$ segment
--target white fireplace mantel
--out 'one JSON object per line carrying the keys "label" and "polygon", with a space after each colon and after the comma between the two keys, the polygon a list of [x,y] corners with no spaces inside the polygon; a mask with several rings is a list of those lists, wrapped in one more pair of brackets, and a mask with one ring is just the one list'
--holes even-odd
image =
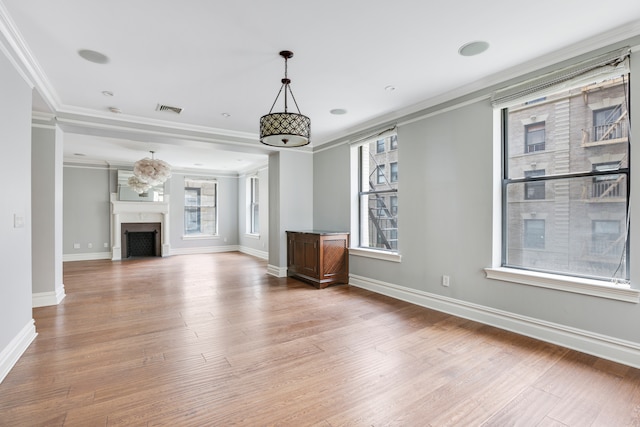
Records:
{"label": "white fireplace mantel", "polygon": [[168,256],[170,251],[170,246],[168,242],[169,230],[169,195],[165,193],[163,202],[144,202],[122,201],[117,200],[117,193],[111,193],[111,226],[112,234],[111,238],[112,260],[121,260],[121,223],[136,223],[159,222],[161,225],[161,248],[162,256]]}

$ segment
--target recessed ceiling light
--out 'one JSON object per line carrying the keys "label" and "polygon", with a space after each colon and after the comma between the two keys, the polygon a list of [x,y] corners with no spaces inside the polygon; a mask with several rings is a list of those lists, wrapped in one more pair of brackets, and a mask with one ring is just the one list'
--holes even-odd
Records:
{"label": "recessed ceiling light", "polygon": [[109,107],[109,111],[111,111],[113,113],[120,114],[122,112],[119,108],[115,107]]}
{"label": "recessed ceiling light", "polygon": [[105,55],[99,52],[87,49],[83,49],[78,51],[79,56],[88,61],[99,64],[105,64],[109,62],[109,58]]}
{"label": "recessed ceiling light", "polygon": [[73,154],[74,156],[83,157],[87,155],[83,153],[82,153],[75,153]]}
{"label": "recessed ceiling light", "polygon": [[330,110],[330,113],[334,115],[343,115],[347,113],[347,110],[342,108],[338,108]]}
{"label": "recessed ceiling light", "polygon": [[474,56],[484,52],[489,48],[489,43],[482,41],[476,41],[470,42],[465,44],[459,48],[458,53],[463,56]]}
{"label": "recessed ceiling light", "polygon": [[393,87],[395,86],[389,85],[385,87],[384,90],[390,92],[394,91],[397,88]]}
{"label": "recessed ceiling light", "polygon": [[103,91],[102,90],[102,94],[105,96],[109,97],[113,97],[114,95],[114,93],[110,91],[105,91],[107,90]]}
{"label": "recessed ceiling light", "polygon": [[204,165],[201,163],[194,163],[194,166],[199,166],[197,167],[202,166]]}
{"label": "recessed ceiling light", "polygon": [[222,116],[226,118],[232,117],[231,116],[231,114],[227,113],[221,113]]}

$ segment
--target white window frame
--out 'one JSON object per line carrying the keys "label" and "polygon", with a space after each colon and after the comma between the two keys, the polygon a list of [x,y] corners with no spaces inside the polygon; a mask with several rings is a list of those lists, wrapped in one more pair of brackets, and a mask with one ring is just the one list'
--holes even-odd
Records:
{"label": "white window frame", "polygon": [[[246,200],[247,198],[246,207],[247,210],[246,215],[247,220],[246,223],[246,234],[252,236],[260,236],[259,211],[259,176],[252,176],[247,178],[246,183]],[[256,224],[256,218],[258,221]]]}
{"label": "white window frame", "polygon": [[350,148],[350,175],[351,201],[350,205],[351,219],[350,223],[351,237],[351,246],[349,250],[350,255],[393,262],[401,262],[402,259],[400,249],[396,251],[390,251],[358,246],[360,241],[360,210],[359,206],[360,174],[360,146],[373,142],[377,142],[381,137],[388,137],[396,134],[395,129],[370,138],[364,139],[352,144]]}
{"label": "white window frame", "polygon": [[[518,284],[544,288],[634,303],[640,303],[640,289],[631,288],[630,282],[619,280],[599,280],[511,268],[502,267],[502,205],[503,201],[502,192],[502,131],[502,106],[494,106],[493,123],[494,132],[493,137],[493,212],[492,237],[493,241],[492,250],[492,266],[484,269],[487,278]],[[503,99],[515,104],[517,97],[517,87],[508,89],[502,94]],[[606,56],[613,57],[617,54],[622,57],[627,48],[615,53],[607,54],[587,62],[595,63],[601,61],[606,60]],[[558,89],[550,88],[548,92],[539,94],[541,97]],[[531,81],[525,83],[520,86],[532,86]],[[576,69],[586,64],[582,63],[574,67]],[[567,71],[561,70],[556,75]],[[545,78],[550,79],[549,74]],[[589,76],[593,76],[592,72]]]}

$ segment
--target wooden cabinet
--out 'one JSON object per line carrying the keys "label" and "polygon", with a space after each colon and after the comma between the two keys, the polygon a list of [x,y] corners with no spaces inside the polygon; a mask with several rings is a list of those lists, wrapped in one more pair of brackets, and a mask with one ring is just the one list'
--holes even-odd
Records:
{"label": "wooden cabinet", "polygon": [[287,261],[288,275],[307,281],[321,289],[333,284],[348,283],[349,272],[348,263],[349,233],[339,232],[305,231],[287,231]]}

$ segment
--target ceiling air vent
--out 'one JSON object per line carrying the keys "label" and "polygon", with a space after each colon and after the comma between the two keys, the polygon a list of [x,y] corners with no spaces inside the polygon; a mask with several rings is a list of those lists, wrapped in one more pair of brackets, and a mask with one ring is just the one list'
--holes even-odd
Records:
{"label": "ceiling air vent", "polygon": [[179,107],[170,106],[161,104],[157,104],[156,111],[163,111],[172,112],[177,114],[181,113],[183,109]]}

